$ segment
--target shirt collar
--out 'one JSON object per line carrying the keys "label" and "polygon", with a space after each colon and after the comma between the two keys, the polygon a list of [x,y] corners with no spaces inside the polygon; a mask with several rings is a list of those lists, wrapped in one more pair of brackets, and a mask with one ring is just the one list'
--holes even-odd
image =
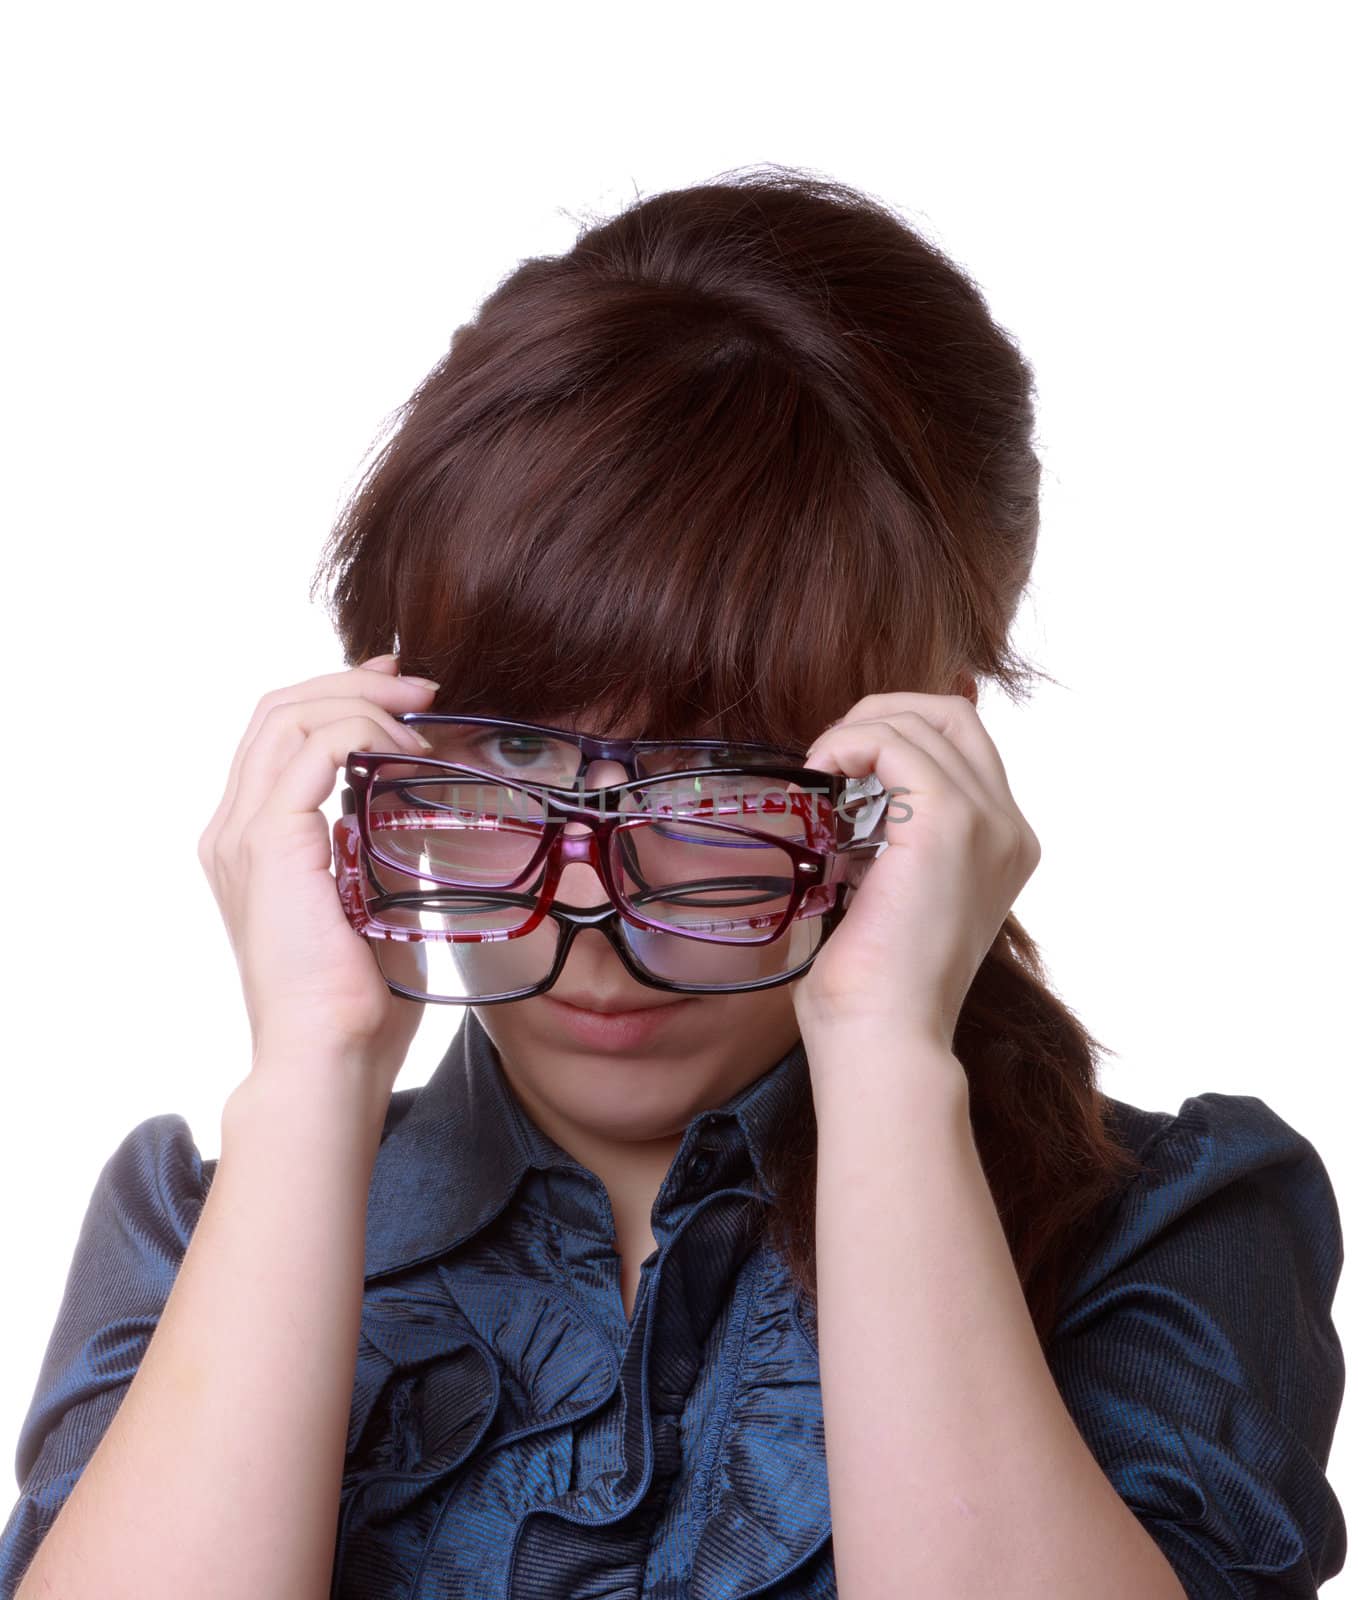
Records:
{"label": "shirt collar", "polygon": [[[538,1127],[516,1099],[489,1036],[470,1007],[441,1061],[425,1085],[393,1094],[373,1169],[366,1221],[365,1280],[397,1270],[450,1250],[488,1225],[507,1206],[528,1169],[564,1168],[598,1186],[599,1180]],[[805,1049],[800,1039],[781,1060],[718,1107],[698,1113],[690,1120],[661,1192],[673,1192],[696,1144],[745,1153],[766,1196],[774,1194],[769,1159],[781,1120],[807,1090]],[[683,1193],[695,1198],[703,1185],[688,1181]],[[730,1171],[728,1163],[718,1163],[713,1171]]]}

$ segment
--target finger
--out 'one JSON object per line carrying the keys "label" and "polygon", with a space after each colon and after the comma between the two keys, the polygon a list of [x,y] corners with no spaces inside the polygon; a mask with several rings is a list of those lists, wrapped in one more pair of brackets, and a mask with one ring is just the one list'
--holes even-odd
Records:
{"label": "finger", "polygon": [[[371,698],[380,705],[398,710],[412,710],[426,703],[437,686],[415,677],[401,677],[380,666],[372,671],[366,666],[317,677],[270,691],[259,700],[238,750],[232,776],[238,777],[240,763],[267,716],[275,706],[317,698],[359,695]],[[380,662],[388,659],[395,666],[393,658],[376,658]]]}
{"label": "finger", "polygon": [[[889,782],[877,763],[889,733],[930,757],[930,764],[975,805],[984,810],[994,809],[998,802],[987,790],[960,749],[918,712],[903,709],[891,717],[841,723],[817,737],[806,757],[807,765],[859,777],[875,771],[884,786]],[[914,791],[918,787],[908,776],[903,783]],[[925,793],[921,768],[918,790]]]}
{"label": "finger", "polygon": [[[337,770],[349,750],[359,748],[388,748],[408,751],[417,756],[428,753],[418,734],[380,708],[355,695],[347,698],[305,700],[277,705],[267,713],[255,738],[242,759],[235,799],[221,830],[222,845],[228,850],[265,803],[282,770],[310,735],[331,724],[363,727],[363,745],[347,745],[336,765]],[[330,794],[336,776],[333,771],[322,801]]]}
{"label": "finger", "polygon": [[434,690],[426,685],[426,680],[394,676],[395,658],[387,657],[345,672],[325,675],[267,693],[258,702],[233,757],[221,800],[205,829],[200,844],[200,854],[211,849],[235,806],[242,764],[266,717],[275,705],[339,693],[360,694],[396,711],[420,709],[428,704]]}
{"label": "finger", "polygon": [[258,808],[256,818],[282,822],[299,814],[319,809],[330,795],[338,773],[351,750],[374,748],[374,734],[383,737],[386,730],[367,716],[358,715],[320,723],[303,735],[299,727],[291,729],[294,747]]}
{"label": "finger", "polygon": [[[423,680],[395,678],[397,658],[391,654],[372,658],[349,671],[325,675],[272,691],[258,701],[233,757],[219,812],[224,816],[233,802],[240,764],[264,717],[274,703],[304,698],[311,692],[319,693],[332,692],[335,685],[341,682],[350,683],[359,690],[381,696],[384,685],[395,683],[417,683]],[[362,680],[355,679],[354,675],[360,672],[366,674]]]}
{"label": "finger", "polygon": [[869,695],[856,702],[839,725],[856,720],[889,717],[907,711],[916,713],[958,748],[995,801],[1013,806],[1014,800],[1000,753],[971,701],[963,696],[921,694],[902,691]]}
{"label": "finger", "polygon": [[989,805],[977,801],[974,793],[958,784],[950,770],[939,762],[933,750],[913,740],[889,722],[879,721],[850,725],[838,752],[826,752],[819,764],[823,770],[841,771],[850,776],[864,776],[874,771],[886,790],[910,794],[911,813],[902,817],[888,804],[883,825],[888,843],[908,843],[907,825],[924,800],[928,800],[928,814],[936,818],[953,807],[989,810]]}

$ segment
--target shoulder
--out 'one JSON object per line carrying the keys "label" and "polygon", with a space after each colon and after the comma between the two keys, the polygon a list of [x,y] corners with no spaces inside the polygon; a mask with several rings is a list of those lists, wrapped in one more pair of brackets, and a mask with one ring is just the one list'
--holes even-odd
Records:
{"label": "shoulder", "polygon": [[164,1247],[181,1255],[195,1226],[218,1162],[204,1158],[183,1115],[163,1112],[140,1121],[125,1134],[105,1162],[96,1179],[81,1236],[96,1229]]}
{"label": "shoulder", "polygon": [[1327,1169],[1312,1140],[1258,1096],[1204,1091],[1183,1100],[1177,1113],[1145,1109],[1106,1096],[1110,1123],[1123,1145],[1137,1156],[1142,1168],[1123,1189],[1099,1243],[1069,1290],[1073,1298],[1159,1240],[1165,1242],[1194,1233],[1198,1249],[1230,1253],[1231,1246],[1247,1245],[1253,1233],[1285,1240],[1310,1272],[1314,1292],[1328,1297],[1333,1293],[1343,1259],[1342,1231],[1336,1198]]}
{"label": "shoulder", "polygon": [[103,1164],[95,1180],[75,1244],[48,1364],[67,1356],[71,1340],[88,1338],[91,1328],[120,1318],[158,1315],[195,1229],[217,1164],[204,1158],[185,1118],[174,1112],[145,1118],[126,1133]]}
{"label": "shoulder", "polygon": [[1111,1482],[1158,1540],[1189,1594],[1225,1593],[1228,1579],[1252,1578],[1272,1592],[1309,1596],[1345,1563],[1346,1531],[1341,1507],[1325,1472],[1345,1384],[1345,1359],[1331,1312],[1343,1255],[1339,1215],[1328,1173],[1311,1140],[1257,1096],[1204,1093],[1186,1098],[1175,1115],[1111,1102],[1112,1121],[1141,1162],[1065,1299],[1049,1348],[1049,1365],[1070,1413]]}
{"label": "shoulder", "polygon": [[[17,1449],[16,1468],[21,1483],[34,1474],[43,1448],[51,1443],[48,1459],[54,1473],[70,1466],[64,1441],[70,1434],[72,1451],[93,1447],[119,1393],[131,1379],[167,1299],[202,1208],[215,1163],[204,1160],[185,1119],[174,1112],[145,1118],[125,1133],[102,1166],[92,1188]],[[97,1418],[99,1426],[83,1430],[82,1418]]]}
{"label": "shoulder", "polygon": [[[218,1157],[205,1157],[185,1117],[177,1112],[164,1112],[140,1120],[123,1135],[97,1175],[82,1228],[77,1254],[113,1249],[160,1256],[183,1257],[217,1170]],[[423,1086],[415,1086],[392,1093],[380,1137],[384,1142],[415,1105]]]}
{"label": "shoulder", "polygon": [[99,1329],[121,1319],[154,1319],[160,1312],[198,1222],[216,1163],[204,1159],[186,1120],[177,1113],[164,1113],[144,1119],[123,1135],[95,1178],[71,1256],[67,1277],[42,1376],[44,1381],[86,1346]]}
{"label": "shoulder", "polygon": [[1226,1166],[1242,1155],[1313,1149],[1308,1139],[1262,1099],[1254,1095],[1205,1092],[1183,1099],[1177,1113],[1144,1108],[1104,1095],[1109,1118],[1125,1144],[1158,1170],[1189,1147],[1225,1160]]}
{"label": "shoulder", "polygon": [[[1142,1166],[1112,1208],[1094,1243],[1065,1289],[1049,1344],[1053,1366],[1072,1385],[1091,1381],[1091,1395],[1104,1395],[1103,1370],[1119,1363],[1145,1394],[1158,1383],[1184,1385],[1183,1371],[1191,1367],[1204,1383],[1223,1384],[1289,1416],[1323,1461],[1344,1386],[1345,1360],[1332,1312],[1344,1256],[1341,1221],[1334,1189],[1321,1157],[1309,1137],[1257,1096],[1204,1093],[1184,1099],[1177,1114],[1118,1110]],[[1219,1393],[1197,1397],[1212,1410],[1222,1403]]]}
{"label": "shoulder", "polygon": [[[166,1112],[146,1117],[125,1133],[99,1172],[91,1199],[91,1213],[117,1212],[147,1220],[157,1218],[160,1227],[185,1248],[218,1167],[218,1157],[204,1157],[187,1121],[180,1113]],[[424,1087],[418,1085],[392,1093],[380,1137],[383,1142],[411,1110]]]}

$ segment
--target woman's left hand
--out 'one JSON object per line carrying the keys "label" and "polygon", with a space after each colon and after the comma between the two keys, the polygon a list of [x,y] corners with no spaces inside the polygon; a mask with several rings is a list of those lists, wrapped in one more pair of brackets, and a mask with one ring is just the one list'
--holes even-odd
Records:
{"label": "woman's left hand", "polygon": [[812,743],[805,758],[806,767],[860,778],[874,772],[885,789],[909,792],[891,799],[884,824],[888,845],[869,866],[840,922],[805,976],[791,985],[802,1036],[843,1028],[885,1030],[892,1039],[931,1040],[949,1051],[965,996],[1015,899],[1041,859],[1038,839],[1015,802],[996,748],[967,697],[900,692],[866,696]]}

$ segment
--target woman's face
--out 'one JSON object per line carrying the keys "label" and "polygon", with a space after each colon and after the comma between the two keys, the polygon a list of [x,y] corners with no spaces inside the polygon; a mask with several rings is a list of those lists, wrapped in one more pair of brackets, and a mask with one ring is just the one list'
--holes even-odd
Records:
{"label": "woman's face", "polygon": [[[601,931],[586,928],[577,935],[555,986],[546,994],[502,1005],[473,1008],[528,1104],[548,1108],[554,1121],[588,1129],[596,1136],[632,1141],[680,1134],[696,1111],[721,1104],[783,1057],[799,1038],[791,985],[733,994],[681,995],[650,988],[631,977]],[[589,865],[572,861],[561,873],[559,901],[582,906],[601,904],[608,896]],[[584,775],[587,788],[626,780],[626,773],[617,763],[595,762]],[[585,715],[573,723],[579,729],[601,732]],[[605,1007],[608,1017],[578,1008]]]}

